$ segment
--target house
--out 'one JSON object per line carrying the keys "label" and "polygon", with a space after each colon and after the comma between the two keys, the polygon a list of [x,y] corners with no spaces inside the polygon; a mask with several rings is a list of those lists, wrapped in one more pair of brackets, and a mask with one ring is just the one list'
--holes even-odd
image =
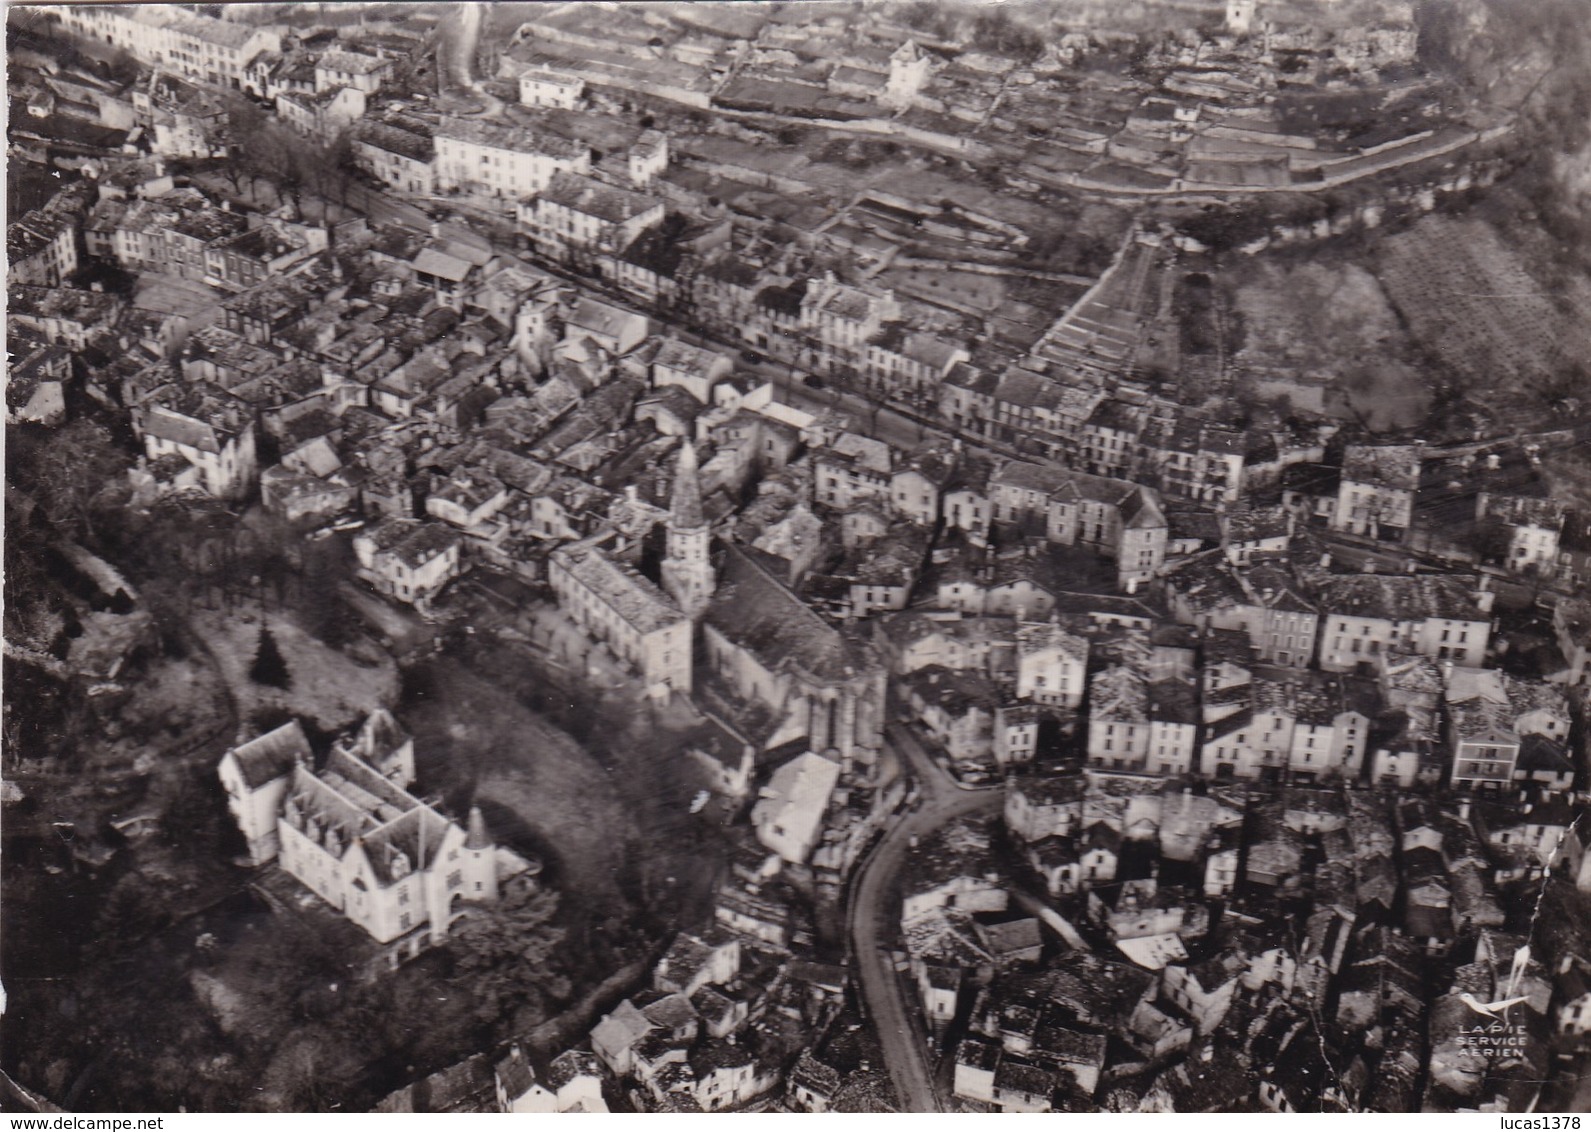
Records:
{"label": "house", "polygon": [[840,777],[841,767],[830,759],[809,751],[778,768],[763,789],[752,811],[752,821],[759,840],[790,864],[806,864],[821,834],[830,798]]}
{"label": "house", "polygon": [[510,1113],[549,1113],[559,1111],[557,1096],[538,1081],[535,1070],[516,1043],[508,1055],[499,1060],[494,1068],[495,1089],[499,1111]]}
{"label": "house", "polygon": [[740,974],[742,956],[740,940],[731,935],[711,934],[705,938],[683,932],[676,936],[670,947],[653,970],[653,985],[659,991],[692,997],[703,987],[728,985]]}
{"label": "house", "polygon": [[[211,242],[204,249],[205,283],[232,292],[247,290],[269,280],[279,278],[291,268],[313,254],[326,249],[324,233],[317,229],[300,227],[295,232],[282,225],[267,223],[238,234]],[[311,232],[320,239],[306,238]]]}
{"label": "house", "polygon": [[582,174],[559,171],[536,196],[520,201],[517,207],[517,221],[534,246],[544,254],[557,259],[578,258],[581,252],[617,253],[630,246],[646,231],[663,223],[665,208],[663,200],[608,184]]}
{"label": "house", "polygon": [[465,299],[479,280],[480,274],[492,258],[493,253],[459,241],[433,239],[422,247],[412,260],[410,266],[417,283],[434,291],[438,305],[462,313]]}
{"label": "house", "polygon": [[351,152],[355,164],[391,187],[405,193],[424,194],[433,191],[435,179],[434,165],[436,150],[431,132],[419,122],[405,125],[362,119],[355,124],[351,136]]}
{"label": "house", "polygon": [[733,364],[730,358],[711,350],[693,345],[677,338],[669,338],[664,340],[651,362],[651,385],[660,389],[676,385],[689,393],[702,405],[713,404],[713,387],[731,374]]}
{"label": "house", "polygon": [[632,1050],[636,1043],[657,1028],[628,998],[610,1013],[606,1014],[591,1032],[590,1039],[593,1051],[616,1076],[623,1077],[630,1074],[632,1067]]}
{"label": "house", "polygon": [[178,457],[192,470],[181,482],[220,499],[243,499],[254,485],[258,471],[253,408],[219,387],[201,381],[183,386],[166,386],[132,413],[133,432],[143,442],[147,459],[153,463],[165,457]]}
{"label": "house", "polygon": [[1088,639],[1067,630],[1057,621],[1018,624],[1016,635],[1016,693],[1019,698],[1076,710],[1082,703],[1089,652]]}
{"label": "house", "polygon": [[955,458],[940,451],[934,446],[924,446],[908,454],[892,475],[889,487],[889,500],[897,514],[911,522],[927,528],[933,527],[940,515],[941,491],[951,478],[955,467]]}
{"label": "house", "polygon": [[5,392],[5,416],[7,422],[31,423],[52,426],[63,423],[67,417],[66,388],[72,376],[72,358],[65,348],[38,340],[31,335],[14,331],[7,336],[7,350],[10,360]]}
{"label": "house", "polygon": [[566,342],[587,338],[613,357],[622,357],[641,344],[650,332],[650,324],[645,316],[593,298],[581,296],[564,318]]}
{"label": "house", "polygon": [[1200,1036],[1207,1036],[1217,1028],[1230,1009],[1247,965],[1243,958],[1231,949],[1194,964],[1169,964],[1162,969],[1162,995],[1192,1019]]}
{"label": "house", "polygon": [[968,1036],[958,1043],[953,1074],[953,1094],[960,1098],[991,1105],[995,1104],[994,1086],[995,1074],[1004,1052],[999,1044]]}
{"label": "house", "polygon": [[94,335],[119,324],[127,305],[124,298],[98,290],[83,290],[65,287],[45,287],[14,283],[8,289],[8,318],[12,328],[32,331],[48,342],[78,352],[85,350]]}
{"label": "house", "polygon": [[1043,532],[1049,541],[1068,546],[1080,546],[1117,561],[1119,585],[1130,592],[1156,574],[1164,561],[1168,526],[1154,491],[1139,485],[1055,467],[1013,461],[1000,469],[990,480],[989,496],[996,520],[1014,523]]}
{"label": "house", "polygon": [[434,163],[436,188],[444,192],[456,190],[479,196],[519,201],[542,192],[558,172],[589,173],[591,151],[580,143],[538,131],[471,118],[444,117],[433,132],[437,156]]}
{"label": "house", "polygon": [[1554,1012],[1555,1029],[1559,1033],[1579,1037],[1591,1032],[1591,987],[1583,962],[1571,960],[1557,977],[1556,986],[1556,1006]]}
{"label": "house", "polygon": [[351,88],[366,94],[373,94],[380,88],[384,76],[390,69],[390,62],[384,59],[348,51],[335,50],[322,53],[315,61],[315,89],[317,93],[340,88]]}
{"label": "house", "polygon": [[445,524],[389,517],[377,525],[360,530],[353,540],[358,575],[384,594],[423,609],[455,577],[462,572],[461,551],[462,540],[460,534]]}
{"label": "house", "polygon": [[1095,675],[1088,686],[1088,763],[1112,770],[1133,770],[1159,774],[1182,774],[1192,766],[1199,707],[1192,687],[1181,680],[1150,681],[1145,674],[1123,665],[1112,665]]}
{"label": "house", "polygon": [[696,1081],[693,1094],[702,1111],[710,1112],[740,1107],[774,1088],[781,1081],[778,1067],[763,1063],[749,1047],[720,1039],[713,1039],[692,1050],[688,1060]]}
{"label": "house", "polygon": [[630,567],[612,558],[597,540],[589,539],[557,547],[548,561],[548,578],[561,610],[595,640],[606,642],[623,662],[640,675],[649,687],[690,692],[692,679],[692,630],[691,621],[659,587]]}
{"label": "house", "polygon": [[42,210],[34,210],[7,227],[7,260],[10,283],[58,287],[79,268],[79,225],[75,218],[64,214],[52,214]]}
{"label": "house", "polygon": [[1482,665],[1491,629],[1489,613],[1493,595],[1483,589],[1474,589],[1472,581],[1456,575],[1343,575],[1326,578],[1318,588],[1317,603],[1324,616],[1319,638],[1319,667],[1330,672],[1350,671],[1362,662],[1371,662],[1391,647],[1474,668]]}
{"label": "house", "polygon": [[519,100],[521,105],[536,107],[551,107],[570,110],[575,109],[584,93],[585,84],[581,77],[556,71],[543,67],[530,67],[520,73],[518,80]]}
{"label": "house", "polygon": [[993,725],[1000,698],[992,683],[978,672],[948,670],[932,666],[913,673],[903,681],[902,691],[926,729],[956,763],[987,762],[993,751]]}
{"label": "house", "polygon": [[1552,622],[1556,641],[1567,662],[1565,682],[1572,687],[1583,687],[1591,683],[1591,601],[1578,598],[1560,598],[1555,605]]}
{"label": "house", "polygon": [[1412,523],[1413,506],[1419,486],[1423,447],[1419,445],[1350,445],[1345,449],[1335,511],[1329,523],[1332,529],[1384,541],[1405,542]]}
{"label": "house", "polygon": [[157,5],[126,5],[114,9],[70,10],[62,12],[61,23],[71,32],[124,49],[147,66],[157,67],[191,81],[234,91],[242,89],[249,63],[261,54],[281,52],[281,36],[272,27],[193,14],[181,9],[166,10]]}
{"label": "house", "polygon": [[831,1111],[833,1103],[841,1088],[842,1076],[838,1070],[820,1060],[809,1050],[804,1050],[790,1071],[788,1078],[790,1101],[798,1110],[811,1113],[825,1113]]}
{"label": "house", "polygon": [[559,1112],[605,1113],[609,1110],[602,1092],[603,1078],[599,1061],[594,1054],[578,1050],[568,1050],[552,1060],[547,1066],[546,1085],[557,1098]]}
{"label": "house", "polygon": [[275,106],[278,117],[297,132],[328,141],[341,135],[365,115],[368,105],[366,93],[354,87],[327,88],[315,93],[281,92],[276,96]]}
{"label": "house", "polygon": [[881,501],[888,497],[894,453],[888,444],[847,431],[816,452],[813,458],[813,477],[814,500],[842,511],[874,499]]}

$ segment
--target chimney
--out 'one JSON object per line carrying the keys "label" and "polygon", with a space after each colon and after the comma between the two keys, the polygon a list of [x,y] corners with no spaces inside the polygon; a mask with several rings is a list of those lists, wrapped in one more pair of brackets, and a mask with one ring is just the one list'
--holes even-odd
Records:
{"label": "chimney", "polygon": [[232,210],[232,202],[228,198],[223,198],[221,202],[221,207],[223,212],[230,213]]}
{"label": "chimney", "polygon": [[433,238],[439,238],[441,235],[440,221],[432,220],[430,226],[430,233]]}

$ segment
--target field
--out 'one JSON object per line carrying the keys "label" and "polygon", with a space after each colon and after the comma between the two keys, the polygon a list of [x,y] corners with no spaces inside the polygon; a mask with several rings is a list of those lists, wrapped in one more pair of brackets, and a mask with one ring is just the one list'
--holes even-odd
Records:
{"label": "field", "polygon": [[1520,258],[1489,225],[1478,221],[1431,216],[1385,242],[1377,266],[1380,281],[1420,347],[1451,376],[1459,391],[1501,422],[1519,425],[1534,424],[1553,414],[1566,390],[1573,391],[1575,373],[1591,355],[1591,320],[1572,310],[1573,302],[1557,299],[1533,279]]}
{"label": "field", "polygon": [[1412,428],[1424,419],[1434,392],[1412,353],[1412,344],[1385,292],[1372,274],[1359,266],[1313,259],[1300,263],[1261,258],[1231,263],[1220,277],[1242,326],[1242,346],[1234,360],[1239,367],[1257,374],[1287,373],[1296,376],[1302,384],[1320,386],[1327,394],[1326,410],[1363,420],[1373,430]]}

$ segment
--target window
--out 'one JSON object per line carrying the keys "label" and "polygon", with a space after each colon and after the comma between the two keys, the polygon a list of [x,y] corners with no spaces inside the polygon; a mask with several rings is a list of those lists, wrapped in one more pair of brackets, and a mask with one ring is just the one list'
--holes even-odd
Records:
{"label": "window", "polygon": [[447,888],[454,889],[461,887],[462,883],[462,875],[460,870],[455,870],[447,875]]}
{"label": "window", "polygon": [[405,912],[400,915],[400,930],[407,931],[411,926],[411,917],[409,913]]}

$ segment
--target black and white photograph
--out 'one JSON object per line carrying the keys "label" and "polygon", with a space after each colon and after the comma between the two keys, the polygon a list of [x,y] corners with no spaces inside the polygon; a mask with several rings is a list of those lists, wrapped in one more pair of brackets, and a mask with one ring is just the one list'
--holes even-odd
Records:
{"label": "black and white photograph", "polygon": [[838,0],[8,5],[3,737],[0,741],[0,1112],[54,1114],[359,1113],[836,1114],[1465,1113],[1545,1115],[1571,1131],[1591,1106],[1591,13],[1587,0]]}

